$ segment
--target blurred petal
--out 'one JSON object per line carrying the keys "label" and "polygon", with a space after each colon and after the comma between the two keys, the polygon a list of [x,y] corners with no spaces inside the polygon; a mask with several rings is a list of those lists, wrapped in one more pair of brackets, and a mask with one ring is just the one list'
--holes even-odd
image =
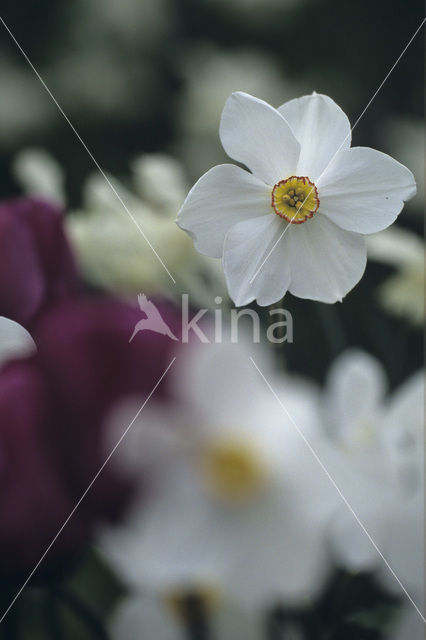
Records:
{"label": "blurred petal", "polygon": [[189,193],[178,215],[178,225],[193,237],[195,246],[200,252],[213,257],[222,257],[225,236],[231,227],[243,220],[271,213],[271,190],[260,179],[234,165],[220,165],[213,168],[201,177]]}
{"label": "blurred petal", "polygon": [[300,150],[300,146],[286,121],[275,109],[262,100],[241,92],[236,92],[229,97],[223,110],[220,127],[220,137],[226,153],[235,160],[244,164],[260,179],[272,186],[279,181],[295,173]]}
{"label": "blurred petal", "polygon": [[66,198],[64,190],[64,174],[58,162],[49,153],[42,149],[34,148],[28,148],[18,153],[15,158],[13,167],[16,177],[28,195],[43,197],[49,199],[62,205],[66,203]]}
{"label": "blurred petal", "polygon": [[416,185],[411,171],[388,155],[366,147],[356,147],[339,152],[316,183],[320,198],[320,211],[341,228],[350,231],[365,234],[381,231],[393,223],[403,207],[404,202],[416,194]]}
{"label": "blurred petal", "polygon": [[314,93],[285,103],[278,110],[289,124],[296,138],[302,147],[297,167],[297,175],[308,176],[313,182],[319,177],[338,150],[349,148],[351,143],[351,130],[349,120],[341,108],[328,96]]}
{"label": "blurred petal", "polygon": [[367,238],[367,249],[369,258],[380,262],[398,267],[410,266],[410,265],[423,262],[424,256],[424,245],[422,239],[419,235],[397,225],[395,225],[379,233],[375,234]]}
{"label": "blurred petal", "polygon": [[[335,360],[328,375],[328,384],[327,403],[330,409],[328,421],[332,429],[332,437],[344,441],[348,438],[356,437],[354,431],[367,421],[371,423],[372,419],[377,418],[377,410],[383,399],[386,388],[386,382],[384,369],[376,359],[364,352],[353,349],[347,351]],[[371,426],[379,426],[374,420]]]}

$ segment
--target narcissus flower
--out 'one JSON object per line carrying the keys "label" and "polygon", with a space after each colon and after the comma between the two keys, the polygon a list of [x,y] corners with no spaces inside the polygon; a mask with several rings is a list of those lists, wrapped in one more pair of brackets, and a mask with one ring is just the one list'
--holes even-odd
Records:
{"label": "narcissus flower", "polygon": [[265,102],[242,92],[236,92],[227,101],[221,118],[220,135],[223,146],[229,156],[248,167],[251,173],[230,164],[216,166],[200,178],[187,197],[178,217],[178,225],[193,237],[197,249],[204,254],[222,259],[229,291],[236,305],[244,305],[256,299],[259,305],[265,306],[280,300],[287,291],[299,297],[331,303],[341,300],[361,278],[366,266],[366,249],[363,235],[380,231],[394,222],[405,201],[415,194],[415,183],[412,172],[389,156],[369,148],[351,147],[351,130],[349,120],[337,104],[327,96],[315,94],[290,101],[275,109]]}
{"label": "narcissus flower", "polygon": [[[152,404],[141,422],[136,421],[117,459],[125,469],[138,468],[147,489],[141,506],[136,502],[124,527],[103,532],[101,543],[110,560],[132,588],[145,592],[149,589],[166,599],[193,592],[216,609],[227,601],[254,613],[278,602],[304,606],[319,593],[330,571],[327,536],[329,522],[340,503],[340,498],[293,424],[249,362],[246,346],[223,344],[197,347],[180,354],[171,378],[178,403],[166,412]],[[291,416],[318,450],[323,441],[317,420],[316,394],[303,384],[284,378],[273,382]],[[118,413],[113,421],[119,425],[128,418]],[[135,412],[122,406],[124,414]]]}
{"label": "narcissus flower", "polygon": [[[423,498],[424,474],[424,376],[422,371],[417,372],[390,396],[385,396],[386,378],[381,365],[368,354],[351,350],[341,355],[332,366],[328,379],[328,390],[324,398],[324,406],[329,438],[338,455],[328,457],[326,449],[322,460],[345,497],[371,537],[370,539],[355,521],[352,513],[342,504],[336,512],[330,529],[331,543],[338,563],[350,571],[373,571],[386,588],[403,598],[402,584],[420,608],[424,593],[424,517]],[[397,581],[383,561],[377,547],[384,556],[401,583]],[[371,544],[371,538],[377,546]]]}

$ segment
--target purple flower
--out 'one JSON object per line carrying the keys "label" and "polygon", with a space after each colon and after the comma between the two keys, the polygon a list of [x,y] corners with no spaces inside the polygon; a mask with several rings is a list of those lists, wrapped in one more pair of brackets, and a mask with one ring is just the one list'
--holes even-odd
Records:
{"label": "purple flower", "polygon": [[39,313],[58,301],[77,292],[79,288],[79,280],[71,251],[63,230],[62,213],[57,207],[41,199],[24,198],[2,202],[0,206],[0,315],[16,320],[28,328],[32,325]]}
{"label": "purple flower", "polygon": [[[29,573],[107,457],[105,434],[106,416],[116,401],[130,394],[139,396],[142,404],[169,364],[176,348],[176,342],[166,336],[148,331],[140,332],[129,345],[129,338],[141,316],[141,312],[118,301],[90,299],[81,301],[68,301],[43,314],[34,336],[39,351],[35,355],[8,363],[0,372],[0,552],[2,559],[0,573],[10,575]],[[56,542],[43,563],[44,570],[62,566],[89,537],[94,524],[100,519],[114,519],[120,514],[131,492],[131,478],[120,476],[115,465],[107,465]],[[172,308],[157,305],[172,331],[179,331],[177,315]],[[156,399],[167,396],[167,377],[156,392]]]}

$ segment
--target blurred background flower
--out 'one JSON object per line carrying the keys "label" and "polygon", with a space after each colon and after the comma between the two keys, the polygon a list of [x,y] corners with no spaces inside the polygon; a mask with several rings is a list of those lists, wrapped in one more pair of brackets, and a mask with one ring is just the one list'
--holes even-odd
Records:
{"label": "blurred background flower", "polygon": [[424,243],[421,237],[395,224],[395,226],[367,239],[368,255],[370,259],[387,264],[395,268],[396,272],[381,285],[378,291],[378,296],[385,309],[390,313],[405,319],[414,325],[423,326],[425,314],[424,299]]}
{"label": "blurred background flower", "polygon": [[[198,592],[209,600],[210,590],[220,600],[236,604],[248,611],[262,611],[276,604],[307,606],[318,594],[330,571],[325,531],[340,498],[292,423],[299,424],[316,449],[320,446],[317,431],[315,394],[285,378],[276,383],[269,370],[264,373],[278,391],[291,417],[286,414],[249,360],[250,350],[239,345],[223,344],[194,347],[186,357],[182,353],[170,380],[178,386],[173,433],[170,434],[170,415],[150,411],[149,417],[137,424],[126,444],[129,454],[141,470],[148,465],[149,505],[136,506],[128,524],[122,532],[105,534],[104,546],[130,583],[143,591],[149,586],[166,599],[171,594]],[[154,447],[159,459],[144,461],[144,453],[149,456]]]}
{"label": "blurred background flower", "polygon": [[[84,186],[82,208],[68,216],[66,222],[69,239],[82,272],[91,285],[125,296],[135,295],[140,291],[177,300],[182,289],[189,293],[194,305],[212,307],[215,295],[225,296],[225,285],[220,266],[215,260],[198,254],[189,238],[174,223],[177,212],[182,204],[188,189],[182,165],[174,157],[161,154],[146,154],[135,159],[132,165],[132,191],[112,176],[107,177],[110,185],[100,173],[90,175]],[[15,171],[17,178],[29,195],[41,195],[63,202],[66,196],[63,190],[64,176],[60,167],[48,153],[37,149],[27,149],[15,157]]]}

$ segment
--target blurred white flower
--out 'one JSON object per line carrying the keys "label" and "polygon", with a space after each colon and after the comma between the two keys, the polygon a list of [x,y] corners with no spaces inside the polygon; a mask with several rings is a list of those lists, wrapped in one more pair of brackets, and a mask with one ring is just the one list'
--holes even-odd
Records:
{"label": "blurred white flower", "polygon": [[143,291],[147,294],[179,295],[183,289],[190,294],[193,303],[212,307],[214,297],[225,292],[215,261],[198,256],[190,240],[173,223],[186,188],[181,167],[176,159],[158,154],[144,156],[134,162],[134,179],[137,193],[132,192],[110,175],[110,181],[146,236],[178,283],[174,285],[163,266],[102,176],[95,174],[87,181],[84,194],[83,212],[69,216],[67,226],[79,263],[89,279],[107,289],[128,294]]}
{"label": "blurred white flower", "polygon": [[191,190],[179,213],[178,224],[194,238],[195,245],[201,253],[222,259],[229,292],[236,305],[244,305],[256,299],[259,305],[266,306],[279,301],[288,290],[295,296],[331,303],[341,300],[363,276],[366,263],[365,235],[379,231],[389,226],[401,211],[404,201],[415,194],[415,181],[410,171],[387,155],[369,148],[351,147],[351,129],[346,115],[329,97],[315,94],[286,102],[277,110],[265,102],[239,91],[228,98],[222,114],[220,133],[222,144],[230,157],[246,165],[253,174],[233,165],[219,165],[207,172]]}
{"label": "blurred white flower", "polygon": [[[325,416],[329,437],[341,455],[326,461],[327,467],[344,495],[377,546],[417,605],[421,606],[422,599],[419,595],[423,581],[423,407],[423,373],[416,374],[389,398],[385,397],[386,384],[383,369],[370,355],[361,352],[349,351],[339,358],[330,371],[327,396],[325,402]],[[333,522],[331,533],[336,555],[340,563],[350,570],[374,570],[387,587],[404,598],[401,588],[366,535],[347,508],[342,505]]]}
{"label": "blurred white flower", "polygon": [[395,226],[367,239],[368,258],[396,267],[396,274],[387,279],[379,290],[380,299],[384,307],[391,313],[404,318],[416,325],[423,325],[425,316],[424,295],[424,244],[421,238],[408,230]]}
{"label": "blurred white flower", "polygon": [[4,58],[0,63],[0,75],[2,83],[2,98],[0,102],[0,142],[5,145],[14,145],[23,140],[31,133],[46,128],[56,115],[54,106],[37,79],[32,72],[21,65],[16,65]]}
{"label": "blurred white flower", "polygon": [[4,317],[0,317],[0,368],[12,359],[23,357],[35,352],[36,348],[34,341],[26,329],[16,322]]}
{"label": "blurred white flower", "polygon": [[[326,538],[327,524],[340,498],[309,449],[249,360],[250,352],[241,346],[224,344],[194,347],[179,357],[173,372],[179,404],[167,413],[162,409],[151,409],[128,435],[122,460],[126,467],[139,468],[149,489],[123,529],[105,532],[102,544],[112,562],[134,588],[149,588],[160,594],[195,592],[218,594],[218,598],[254,611],[280,603],[309,604],[322,587],[330,569]],[[290,414],[317,450],[321,445],[317,428],[316,394],[300,383],[284,378],[272,382]],[[124,418],[116,416],[115,421],[122,426]]]}
{"label": "blurred white flower", "polygon": [[[82,210],[67,216],[65,222],[80,268],[93,284],[118,293],[130,295],[142,291],[146,294],[177,296],[183,291],[190,295],[191,303],[210,308],[214,305],[214,296],[225,296],[226,289],[220,267],[215,260],[198,254],[188,236],[175,226],[174,220],[188,189],[182,167],[178,160],[163,154],[147,154],[136,159],[133,164],[133,192],[112,176],[107,177],[178,283],[174,286],[166,271],[102,175],[95,173],[87,181],[84,188]],[[16,156],[14,164],[15,175],[29,195],[40,195],[65,204],[64,177],[60,165],[45,151],[38,149],[27,149]]]}
{"label": "blurred white flower", "polygon": [[213,165],[224,161],[226,157],[217,144],[217,132],[224,103],[235,88],[253,95],[261,95],[273,105],[303,90],[286,77],[273,59],[261,52],[253,50],[224,50],[204,45],[192,50],[183,60],[182,69],[185,85],[180,105],[180,122],[182,138],[178,148],[179,153],[193,178],[208,170]]}
{"label": "blurred white flower", "polygon": [[381,138],[384,148],[403,163],[410,167],[414,175],[417,186],[417,193],[410,201],[406,211],[416,211],[423,214],[424,208],[425,158],[425,140],[424,121],[420,118],[410,117],[408,118],[396,118],[386,122],[384,126],[380,129]]}

